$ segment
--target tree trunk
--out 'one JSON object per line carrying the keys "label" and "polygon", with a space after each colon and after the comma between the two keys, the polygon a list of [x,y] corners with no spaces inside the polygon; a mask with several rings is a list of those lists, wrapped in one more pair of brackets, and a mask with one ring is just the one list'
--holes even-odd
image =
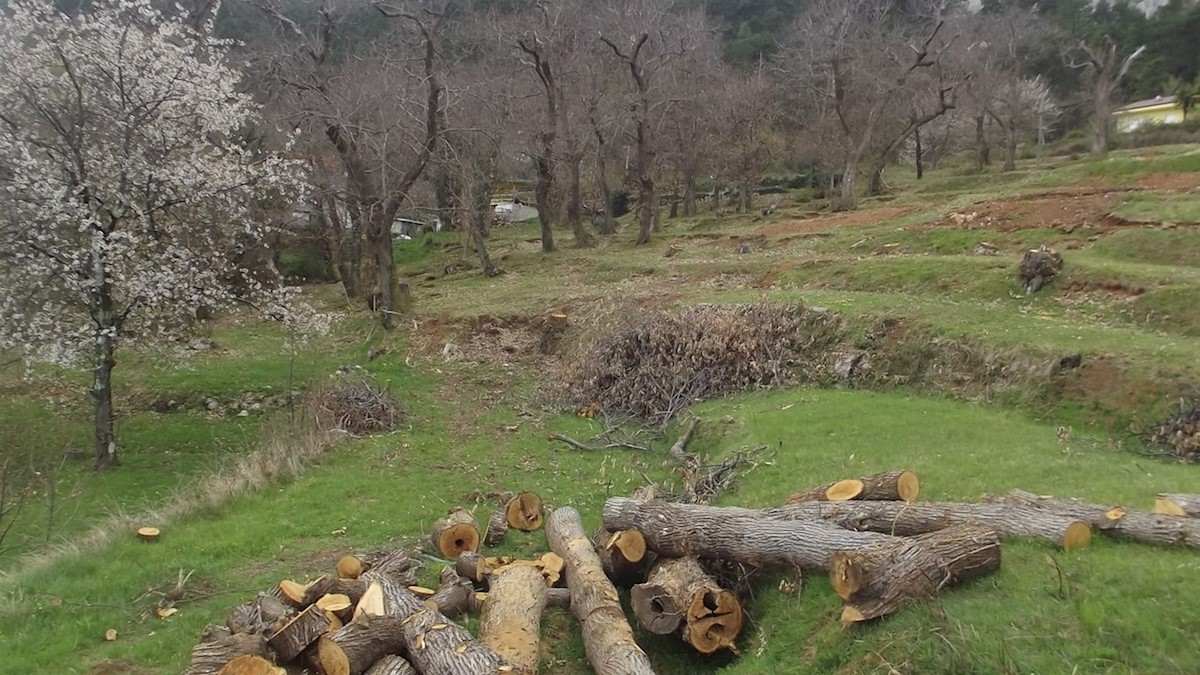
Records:
{"label": "tree trunk", "polygon": [[1155,514],[1183,517],[1200,518],[1200,495],[1192,494],[1158,494],[1154,510]]}
{"label": "tree trunk", "polygon": [[1006,125],[1006,148],[1005,161],[1001,171],[1011,171],[1016,169],[1016,156],[1018,141],[1018,133],[1017,124],[1015,119],[1010,119]]}
{"label": "tree trunk", "polygon": [[263,657],[269,656],[266,640],[261,634],[232,633],[226,628],[209,624],[204,630],[200,642],[192,648],[190,666],[183,675],[217,675],[227,663],[238,657],[248,655]]}
{"label": "tree trunk", "polygon": [[1158,515],[1121,507],[1092,504],[1076,500],[1040,496],[1020,490],[1015,490],[1007,494],[991,498],[995,506],[1023,507],[1062,518],[1071,518],[1083,521],[1107,536],[1162,546],[1200,547],[1200,519]]}
{"label": "tree trunk", "polygon": [[985,125],[986,117],[984,113],[975,115],[976,161],[975,167],[977,173],[981,173],[990,163],[990,147],[987,140]]}
{"label": "tree trunk", "polygon": [[597,229],[599,233],[607,235],[613,234],[616,229],[615,218],[613,212],[613,201],[611,189],[608,182],[607,165],[608,144],[593,118],[593,132],[597,140],[596,157],[596,180],[603,207],[603,213],[600,225]]}
{"label": "tree trunk", "polygon": [[578,512],[565,506],[554,511],[548,519],[546,527],[547,539],[552,550],[564,559],[567,585],[571,593],[571,612],[581,624],[583,642],[588,661],[597,675],[653,675],[653,669],[644,651],[636,644],[631,627],[625,617],[616,590],[604,573],[590,541],[585,535]]}
{"label": "tree trunk", "polygon": [[788,520],[804,520],[819,518],[847,529],[885,533],[900,536],[912,536],[938,530],[955,524],[976,523],[993,529],[1003,537],[1021,537],[1040,538],[1066,549],[1088,546],[1092,530],[1085,519],[1061,515],[1030,507],[1017,505],[932,502],[849,501],[845,502],[808,502],[768,509],[758,512],[767,517]]}
{"label": "tree trunk", "polygon": [[553,237],[553,212],[552,199],[553,171],[550,157],[546,155],[540,155],[534,159],[538,180],[535,190],[535,197],[541,229],[542,252],[553,252],[555,248]]}
{"label": "tree trunk", "polygon": [[871,196],[876,196],[883,193],[883,183],[882,174],[886,167],[888,159],[888,155],[881,155],[873,160],[868,175],[868,181],[867,194]]}
{"label": "tree trunk", "polygon": [[663,635],[679,632],[683,640],[702,654],[711,654],[721,649],[736,650],[735,642],[741,631],[744,618],[741,604],[735,594],[722,588],[704,570],[696,559],[688,557],[663,560],[656,564],[645,583],[634,586],[631,592],[631,602],[634,613],[643,627],[653,633]]}
{"label": "tree trunk", "polygon": [[914,132],[915,153],[914,157],[915,161],[916,175],[917,180],[923,179],[924,169],[922,140],[919,126]]}
{"label": "tree trunk", "polygon": [[397,655],[392,654],[385,656],[368,669],[364,675],[419,675],[408,661]]}
{"label": "tree trunk", "polygon": [[847,602],[842,614],[843,623],[852,623],[870,620],[888,614],[913,601],[931,598],[943,587],[985,575],[1000,569],[1000,540],[993,530],[979,525],[962,524],[892,544],[836,554],[830,575],[832,586]]}
{"label": "tree trunk", "polygon": [[743,181],[739,184],[738,197],[738,202],[737,207],[738,213],[745,213],[749,211],[751,206],[751,190],[748,182]]}
{"label": "tree trunk", "polygon": [[594,243],[582,220],[581,175],[582,154],[568,158],[568,181],[567,218],[573,231],[576,246],[580,248],[591,247]]}
{"label": "tree trunk", "polygon": [[470,217],[470,236],[484,276],[489,278],[501,275],[504,271],[494,264],[487,249],[485,238],[485,226],[491,219],[490,190],[478,184],[473,191],[473,208]]}
{"label": "tree trunk", "polygon": [[398,324],[399,309],[397,305],[398,283],[396,274],[391,232],[391,217],[390,210],[376,207],[371,219],[371,230],[368,236],[368,241],[375,264],[377,281],[374,311],[379,312],[382,328],[389,330]]}
{"label": "tree trunk", "polygon": [[650,548],[661,555],[669,557],[699,556],[755,565],[781,565],[795,568],[827,570],[834,553],[894,542],[896,538],[879,533],[850,531],[819,519],[787,521],[770,518],[750,510],[669,503],[657,500],[643,502],[625,498],[611,498],[606,501],[603,512],[604,526],[611,530],[637,529],[643,533]]}
{"label": "tree trunk", "polygon": [[1094,90],[1092,130],[1092,154],[1102,154],[1108,151],[1108,130],[1111,113],[1111,89],[1113,85],[1108,82],[1108,73],[1097,73]]}
{"label": "tree trunk", "polygon": [[856,182],[859,156],[851,152],[847,157],[842,172],[842,179],[838,196],[833,201],[833,210],[853,210],[857,205]]}
{"label": "tree trunk", "polygon": [[683,215],[687,217],[696,215],[696,180],[694,171],[688,171],[684,173],[683,188]]}
{"label": "tree trunk", "polygon": [[115,366],[115,336],[116,328],[104,322],[104,317],[111,316],[112,310],[112,302],[107,282],[100,293],[108,298],[101,300],[101,319],[103,328],[97,334],[93,379],[92,396],[94,404],[94,459],[93,470],[99,471],[113,468],[119,465],[115,434],[115,418],[112,393],[112,371]]}
{"label": "tree trunk", "polygon": [[480,641],[495,651],[516,668],[515,672],[524,675],[534,675],[537,671],[540,658],[539,647],[541,616],[547,601],[547,591],[544,578],[536,568],[529,566],[512,566],[502,571],[491,579],[491,586],[482,607],[478,632]]}
{"label": "tree trunk", "polygon": [[810,501],[841,501],[854,500],[913,501],[917,498],[920,489],[919,480],[916,474],[909,471],[896,470],[854,479],[849,479],[837,481],[794,494],[786,500],[784,504],[793,504]]}

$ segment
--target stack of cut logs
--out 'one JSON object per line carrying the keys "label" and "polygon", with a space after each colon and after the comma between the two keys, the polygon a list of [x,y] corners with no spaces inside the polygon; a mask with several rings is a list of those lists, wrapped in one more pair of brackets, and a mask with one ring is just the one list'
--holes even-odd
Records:
{"label": "stack of cut logs", "polygon": [[[1200,547],[1200,495],[1159,494],[1154,513],[1014,491],[979,503],[916,502],[921,485],[912,471],[892,471],[820,486],[790,496],[781,507],[749,509],[667,501],[653,487],[606,500],[601,528],[588,538],[578,513],[569,506],[552,510],[544,521],[549,551],[532,561],[481,554],[479,545],[499,546],[510,528],[531,532],[543,526],[543,505],[535,493],[503,496],[482,537],[472,512],[454,508],[431,529],[430,546],[448,561],[436,589],[417,587],[414,561],[404,549],[340,558],[333,573],[302,584],[288,580],[233,610],[224,626],[208,626],[194,651],[189,675],[262,675],[307,670],[322,675],[463,675],[479,673],[535,673],[538,667],[541,614],[548,605],[568,609],[579,621],[588,662],[599,675],[653,673],[650,658],[638,645],[616,588],[627,587],[634,619],[651,634],[676,635],[700,654],[734,650],[744,622],[743,594],[724,572],[732,565],[750,576],[763,567],[826,574],[843,602],[842,622],[852,625],[887,615],[914,601],[931,598],[943,588],[998,570],[1002,538],[1039,538],[1064,549],[1088,546],[1093,532],[1154,545]],[[454,622],[454,618],[479,613],[477,637]]]}

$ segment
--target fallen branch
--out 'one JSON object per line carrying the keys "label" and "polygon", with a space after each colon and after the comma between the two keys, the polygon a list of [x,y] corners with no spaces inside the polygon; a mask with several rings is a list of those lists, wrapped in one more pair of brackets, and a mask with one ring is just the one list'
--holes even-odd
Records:
{"label": "fallen branch", "polygon": [[562,434],[554,433],[547,438],[552,441],[559,441],[564,443],[581,451],[590,452],[600,452],[612,449],[624,449],[647,452],[651,449],[647,446],[620,440],[608,440],[602,445],[587,445]]}

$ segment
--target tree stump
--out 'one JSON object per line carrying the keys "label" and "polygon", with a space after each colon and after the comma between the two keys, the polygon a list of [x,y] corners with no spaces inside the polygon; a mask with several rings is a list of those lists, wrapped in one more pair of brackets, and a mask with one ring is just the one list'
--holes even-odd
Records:
{"label": "tree stump", "polygon": [[300,613],[269,638],[268,642],[271,647],[278,655],[281,662],[290,662],[298,656],[322,635],[330,630],[331,622],[323,610],[314,604]]}
{"label": "tree stump", "polygon": [[896,470],[854,479],[849,479],[837,481],[794,494],[786,500],[785,504],[794,504],[809,501],[886,500],[912,502],[917,498],[920,489],[919,480],[916,474],[910,471]]}
{"label": "tree stump", "polygon": [[889,614],[913,601],[932,597],[943,587],[985,575],[1000,568],[1000,541],[994,530],[974,524],[960,524],[892,544],[835,554],[830,577],[833,587],[847,603],[841,616],[844,624],[865,621]]}
{"label": "tree stump", "polygon": [[495,651],[516,668],[516,672],[522,675],[532,675],[537,672],[539,660],[540,620],[547,601],[547,590],[542,575],[536,568],[527,566],[515,566],[507,569],[493,576],[490,589],[483,603],[478,632],[480,641]]}
{"label": "tree stump", "polygon": [[584,532],[578,512],[566,506],[553,511],[549,519],[546,533],[551,549],[564,559],[568,587],[571,593],[571,612],[581,624],[583,641],[588,661],[597,675],[652,675],[653,669],[646,654],[636,643],[632,630],[622,610],[615,587],[604,573],[591,542]]}
{"label": "tree stump", "polygon": [[199,643],[193,647],[191,654],[191,663],[184,675],[217,675],[226,664],[241,656],[254,656],[266,658],[270,655],[266,639],[260,634],[239,633],[231,634],[228,628],[210,625],[204,629]]}
{"label": "tree stump", "polygon": [[1183,517],[1200,518],[1200,495],[1192,494],[1158,494],[1154,509],[1154,514]]}
{"label": "tree stump", "polygon": [[435,522],[431,535],[431,541],[435,550],[448,559],[455,559],[464,551],[478,551],[480,542],[480,537],[474,517],[470,512],[460,508],[455,508],[448,513],[447,517]]}
{"label": "tree stump", "polygon": [[1063,267],[1063,260],[1061,255],[1052,249],[1043,246],[1038,249],[1027,251],[1023,257],[1019,270],[1019,275],[1024,288],[1027,295],[1035,293],[1052,280]]}
{"label": "tree stump", "polygon": [[543,521],[543,503],[539,495],[532,492],[522,492],[508,502],[506,508],[507,520],[510,527],[525,532],[531,532],[541,528]]}
{"label": "tree stump", "polygon": [[741,603],[735,594],[721,587],[701,566],[695,558],[663,559],[654,566],[645,582],[634,586],[631,592],[631,601],[634,613],[641,625],[650,632],[664,635],[678,632],[684,641],[702,654],[711,654],[721,649],[736,650],[735,642],[741,631],[744,618]]}
{"label": "tree stump", "polygon": [[150,527],[141,527],[136,532],[137,538],[144,542],[149,543],[157,542],[160,536],[160,531],[158,528]]}

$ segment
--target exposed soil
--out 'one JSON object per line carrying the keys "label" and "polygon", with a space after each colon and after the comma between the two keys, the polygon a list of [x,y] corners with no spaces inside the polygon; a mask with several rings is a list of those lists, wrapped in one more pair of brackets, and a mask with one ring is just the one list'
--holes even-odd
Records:
{"label": "exposed soil", "polygon": [[1073,192],[1042,194],[981,203],[950,214],[936,223],[935,227],[952,227],[968,229],[989,229],[1008,232],[1026,229],[1043,229],[1058,228],[1068,232],[1083,228],[1095,231],[1107,231],[1123,225],[1123,221],[1112,217],[1110,213],[1120,202],[1119,197],[1112,192],[1079,191]]}
{"label": "exposed soil", "polygon": [[907,215],[914,210],[910,207],[891,206],[828,214],[810,218],[784,220],[759,228],[759,234],[768,237],[849,227],[854,227],[889,221]]}
{"label": "exposed soil", "polygon": [[1147,190],[1159,192],[1184,192],[1200,188],[1200,173],[1180,173],[1176,174],[1153,174],[1145,176],[1138,181],[1139,187]]}

